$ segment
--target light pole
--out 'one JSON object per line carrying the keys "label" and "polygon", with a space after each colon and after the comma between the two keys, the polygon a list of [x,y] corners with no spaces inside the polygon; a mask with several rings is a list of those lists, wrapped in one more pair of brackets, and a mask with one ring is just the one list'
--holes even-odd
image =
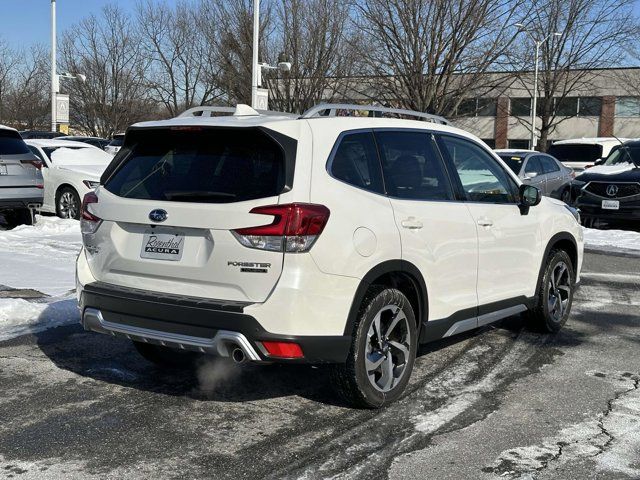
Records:
{"label": "light pole", "polygon": [[56,0],[51,0],[51,131],[57,131],[56,104],[56,96],[58,88],[58,80],[56,72],[56,4]]}
{"label": "light pole", "polygon": [[260,0],[254,0],[253,15],[253,46],[252,71],[251,105],[253,109],[257,108],[257,104],[258,90],[260,82],[261,70],[262,67],[259,64],[259,54],[258,49],[259,49],[260,9]]}
{"label": "light pole", "polygon": [[535,125],[537,116],[537,101],[538,87],[539,65],[539,57],[541,45],[554,36],[561,36],[563,33],[555,32],[550,34],[541,40],[540,40],[523,24],[519,23],[515,25],[519,30],[528,34],[534,42],[536,47],[535,54],[534,81],[532,100],[531,117],[530,148],[534,150],[537,145],[537,138]]}

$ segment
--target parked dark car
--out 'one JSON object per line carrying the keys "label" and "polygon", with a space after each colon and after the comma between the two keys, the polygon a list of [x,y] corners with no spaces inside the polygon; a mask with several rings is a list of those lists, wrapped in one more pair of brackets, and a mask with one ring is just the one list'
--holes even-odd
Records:
{"label": "parked dark car", "polygon": [[502,159],[521,179],[525,183],[535,186],[541,190],[544,195],[563,200],[566,204],[570,202],[571,188],[571,181],[574,179],[575,175],[572,169],[564,165],[551,155],[531,150],[494,150]]}
{"label": "parked dark car", "polygon": [[640,141],[635,140],[625,142],[612,151],[603,163],[587,170],[576,178],[572,183],[573,195],[575,199],[575,205],[580,211],[583,224],[587,226],[594,226],[600,219],[609,223],[635,223],[640,222]]}
{"label": "parked dark car", "polygon": [[65,134],[58,132],[47,131],[33,130],[25,130],[19,132],[23,139],[50,139],[62,137],[66,136]]}
{"label": "parked dark car", "polygon": [[104,150],[107,145],[112,141],[110,140],[98,137],[82,136],[65,136],[58,139],[63,140],[75,141],[85,143],[99,148]]}

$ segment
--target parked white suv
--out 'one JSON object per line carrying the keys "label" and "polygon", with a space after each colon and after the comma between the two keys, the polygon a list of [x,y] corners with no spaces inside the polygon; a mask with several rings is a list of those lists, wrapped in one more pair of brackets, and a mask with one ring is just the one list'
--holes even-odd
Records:
{"label": "parked white suv", "polygon": [[234,116],[222,117],[199,116],[136,124],[128,130],[122,151],[105,172],[96,191],[85,195],[81,220],[84,246],[77,263],[77,284],[83,325],[88,330],[131,338],[144,357],[157,362],[167,361],[173,348],[233,357],[237,361],[330,363],[336,388],[348,401],[360,406],[379,407],[399,398],[409,379],[419,344],[476,328],[528,310],[539,327],[555,332],[567,321],[582,262],[583,237],[575,212],[560,201],[542,197],[535,187],[523,185],[515,174],[475,136],[420,113],[427,121],[334,115],[337,109],[321,105],[299,118],[261,115],[241,105]]}

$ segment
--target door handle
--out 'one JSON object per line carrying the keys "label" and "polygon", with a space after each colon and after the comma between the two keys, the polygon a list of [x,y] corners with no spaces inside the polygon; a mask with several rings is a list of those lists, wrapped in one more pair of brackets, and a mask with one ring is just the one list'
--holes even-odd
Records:
{"label": "door handle", "polygon": [[423,228],[423,223],[417,220],[413,217],[409,217],[409,218],[402,221],[401,224],[403,228],[408,229],[414,230]]}
{"label": "door handle", "polygon": [[493,225],[493,221],[487,218],[481,218],[477,220],[477,224],[481,226],[488,227],[494,226]]}

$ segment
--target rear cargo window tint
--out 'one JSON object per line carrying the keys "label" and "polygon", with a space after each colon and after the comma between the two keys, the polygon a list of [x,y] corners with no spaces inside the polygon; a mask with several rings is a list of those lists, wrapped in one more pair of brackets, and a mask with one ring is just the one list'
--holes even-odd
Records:
{"label": "rear cargo window tint", "polygon": [[0,130],[0,155],[17,155],[26,154],[30,153],[30,151],[25,143],[17,132],[5,131]]}
{"label": "rear cargo window tint", "polygon": [[381,168],[375,144],[373,133],[369,132],[346,134],[342,139],[331,160],[330,173],[335,178],[353,186],[378,193],[383,193]]}
{"label": "rear cargo window tint", "polygon": [[254,129],[217,129],[177,130],[162,129],[132,132],[126,155],[115,172],[107,182],[105,188],[116,195],[127,198],[202,203],[229,203],[276,196],[284,189],[284,156],[281,147],[261,131]]}

